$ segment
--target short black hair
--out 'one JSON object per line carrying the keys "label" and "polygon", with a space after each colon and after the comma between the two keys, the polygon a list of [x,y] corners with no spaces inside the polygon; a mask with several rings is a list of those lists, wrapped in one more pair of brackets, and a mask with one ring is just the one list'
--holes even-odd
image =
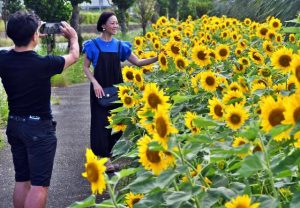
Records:
{"label": "short black hair", "polygon": [[103,32],[103,30],[102,25],[106,24],[107,20],[112,16],[116,16],[117,15],[113,12],[109,11],[106,11],[102,13],[99,18],[97,24],[97,29],[99,32]]}
{"label": "short black hair", "polygon": [[27,46],[30,42],[32,37],[39,27],[40,19],[34,12],[21,11],[17,11],[9,16],[8,22],[7,25],[7,36],[11,39],[12,39],[15,45],[18,46]]}

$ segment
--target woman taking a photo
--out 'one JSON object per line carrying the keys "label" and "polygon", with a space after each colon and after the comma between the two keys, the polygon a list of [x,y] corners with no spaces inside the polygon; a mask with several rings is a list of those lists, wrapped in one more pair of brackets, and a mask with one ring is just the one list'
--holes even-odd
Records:
{"label": "woman taking a photo", "polygon": [[[117,33],[119,26],[115,13],[111,12],[103,12],[98,19],[97,29],[100,33],[97,38],[89,40],[84,43],[83,54],[84,52],[84,71],[86,75],[91,82],[90,93],[91,121],[90,136],[91,148],[95,155],[102,157],[110,157],[112,148],[121,135],[121,132],[111,135],[111,129],[106,128],[109,124],[108,120],[109,112],[114,107],[103,107],[98,104],[97,99],[103,97],[105,94],[102,88],[111,87],[116,84],[123,82],[121,70],[121,62],[127,60],[134,65],[139,66],[143,66],[151,64],[157,61],[158,57],[154,57],[146,59],[140,59],[134,54],[132,52],[130,43],[118,40],[112,37]],[[108,173],[116,170],[116,169],[109,159],[106,165]],[[90,65],[92,64],[94,69],[93,74],[90,70]]]}

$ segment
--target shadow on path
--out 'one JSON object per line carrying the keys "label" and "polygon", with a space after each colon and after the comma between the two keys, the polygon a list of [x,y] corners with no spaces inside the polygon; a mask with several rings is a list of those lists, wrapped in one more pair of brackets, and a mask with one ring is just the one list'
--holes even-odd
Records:
{"label": "shadow on path", "polygon": [[[60,104],[52,106],[54,120],[58,122],[57,129],[57,134],[58,142],[53,173],[49,193],[47,208],[64,208],[76,201],[82,200],[91,194],[89,182],[80,175],[84,172],[85,154],[86,147],[89,147],[89,130],[90,120],[89,97],[89,84],[86,83],[65,88],[56,88],[52,89],[52,95],[60,99]],[[14,173],[11,152],[8,144],[6,146],[0,153],[0,208],[8,208],[12,207],[12,194],[14,182]]]}

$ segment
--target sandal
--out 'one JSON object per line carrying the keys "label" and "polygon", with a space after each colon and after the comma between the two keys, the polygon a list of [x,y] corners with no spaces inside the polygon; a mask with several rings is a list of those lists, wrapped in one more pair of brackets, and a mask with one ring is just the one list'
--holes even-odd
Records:
{"label": "sandal", "polygon": [[111,173],[119,171],[121,169],[119,164],[113,164],[110,159],[106,162],[105,167],[106,165],[106,171],[107,173]]}

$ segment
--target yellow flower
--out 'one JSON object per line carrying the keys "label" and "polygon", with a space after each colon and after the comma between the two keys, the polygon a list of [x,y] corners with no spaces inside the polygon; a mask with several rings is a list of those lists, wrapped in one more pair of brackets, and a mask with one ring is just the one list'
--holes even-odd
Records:
{"label": "yellow flower", "polygon": [[286,73],[287,73],[290,71],[292,58],[293,54],[293,53],[292,49],[288,49],[288,48],[283,47],[273,53],[271,57],[271,62],[274,67],[281,70],[281,72]]}
{"label": "yellow flower", "polygon": [[223,119],[224,105],[215,97],[213,97],[213,98],[209,100],[209,108],[210,110],[209,115],[213,117],[212,118],[216,120],[220,120]]}
{"label": "yellow flower", "polygon": [[129,94],[131,90],[132,92],[133,90],[131,87],[127,86],[118,85],[118,97],[121,97],[125,94]]}
{"label": "yellow flower", "polygon": [[[285,106],[286,111],[283,113],[285,118],[285,120],[281,123],[285,124],[289,124],[296,125],[297,122],[300,121],[300,95],[298,94],[294,94],[289,97],[288,98],[284,104]],[[294,135],[295,139],[300,139],[300,132],[298,132]]]}
{"label": "yellow flower", "polygon": [[91,189],[93,194],[98,194],[96,193],[102,194],[102,193],[106,188],[106,182],[104,176],[106,168],[106,166],[104,165],[107,161],[107,158],[98,159],[97,156],[95,156],[91,149],[86,148],[86,155],[85,172],[81,174],[84,177],[91,183]]}
{"label": "yellow flower", "polygon": [[266,85],[262,83],[255,83],[257,84],[253,84],[251,88],[251,92],[253,93],[258,90],[261,90],[266,89]]}
{"label": "yellow flower", "polygon": [[238,59],[239,64],[244,65],[246,67],[250,66],[250,62],[248,58],[244,57],[242,57]]}
{"label": "yellow flower", "polygon": [[133,82],[134,78],[134,73],[135,69],[133,67],[129,66],[125,66],[124,68],[123,66],[122,72],[123,80],[126,82]]}
{"label": "yellow flower", "polygon": [[[201,168],[201,164],[199,164],[196,166],[196,170],[194,170],[190,172],[190,176],[193,178],[198,175],[201,171],[202,167]],[[183,182],[188,182],[188,177],[187,176],[183,176],[182,179]]]}
{"label": "yellow flower", "polygon": [[229,91],[224,95],[222,100],[225,105],[230,105],[233,103],[229,103],[232,101],[239,98],[239,101],[236,101],[234,105],[238,104],[243,106],[245,104],[246,100],[245,96],[244,96],[243,92],[239,91]]}
{"label": "yellow flower", "polygon": [[218,81],[214,73],[210,71],[206,71],[201,73],[201,86],[202,86],[204,90],[212,92],[216,91],[216,90],[218,86]]}
{"label": "yellow flower", "polygon": [[185,125],[190,129],[193,134],[197,134],[200,133],[200,128],[195,127],[197,126],[194,126],[193,122],[195,118],[196,119],[198,117],[196,113],[192,112],[188,112],[190,111],[186,112],[185,117]]}
{"label": "yellow flower", "polygon": [[[261,121],[262,119],[261,125],[263,129],[265,132],[269,132],[272,128],[278,125],[282,124],[285,118],[284,117],[285,108],[283,103],[283,99],[279,96],[276,102],[271,95],[267,97],[263,98],[261,101],[260,107],[261,111]],[[285,131],[278,135],[273,138],[277,141],[281,141],[283,139],[289,139],[289,136],[287,131]]]}
{"label": "yellow flower", "polygon": [[144,40],[143,37],[136,36],[134,39],[134,46],[137,48],[142,48],[143,44],[144,44]]}
{"label": "yellow flower", "polygon": [[300,86],[300,55],[295,55],[291,63],[291,70],[295,76],[295,77],[297,81],[297,85]]}
{"label": "yellow flower", "polygon": [[165,155],[164,155],[163,151],[158,151],[150,150],[147,145],[153,141],[149,136],[145,135],[143,137],[139,139],[137,143],[138,147],[139,157],[140,158],[139,161],[143,166],[146,170],[149,170],[153,172],[153,174],[158,175],[164,170],[168,168],[168,164],[166,163],[164,159]]}
{"label": "yellow flower", "polygon": [[144,194],[135,194],[131,192],[125,195],[126,204],[127,204],[129,208],[133,208],[134,206],[134,204],[138,203],[144,196]]}
{"label": "yellow flower", "polygon": [[125,94],[120,97],[124,107],[128,108],[132,108],[135,104],[136,103],[133,97],[127,94]]}
{"label": "yellow flower", "polygon": [[156,50],[160,50],[161,46],[160,42],[159,41],[155,41],[153,44],[153,46],[155,49]]}
{"label": "yellow flower", "polygon": [[168,96],[164,96],[164,94],[162,90],[159,90],[158,86],[154,83],[149,83],[145,85],[145,89],[144,91],[142,100],[145,102],[145,106],[151,108],[149,109],[156,110],[158,107],[158,105],[162,105],[163,107],[168,108],[170,107],[170,104],[168,104],[169,97]]}
{"label": "yellow flower", "polygon": [[260,25],[258,28],[257,32],[257,36],[261,38],[266,38],[267,37],[268,29],[265,25]]}
{"label": "yellow flower", "polygon": [[245,73],[246,67],[243,65],[239,64],[235,64],[233,67],[233,71],[238,74],[241,73]]}
{"label": "yellow flower", "polygon": [[244,22],[245,25],[249,26],[251,23],[252,22],[251,19],[247,18],[245,18],[243,22]]}
{"label": "yellow flower", "polygon": [[265,52],[266,52],[268,56],[271,56],[274,51],[274,47],[271,41],[264,41],[263,44],[263,48]]}
{"label": "yellow flower", "polygon": [[[236,148],[242,145],[248,144],[249,142],[248,140],[242,137],[235,137],[233,143],[232,142],[232,147],[235,147]],[[247,153],[241,153],[237,155],[241,158],[247,157],[245,156],[249,155],[249,152],[245,152]]]}
{"label": "yellow flower", "polygon": [[228,127],[232,129],[232,130],[236,130],[240,128],[244,123],[248,117],[249,116],[247,111],[244,109],[242,105],[231,105],[227,107],[226,106],[224,117],[225,115],[226,122]]}
{"label": "yellow flower", "polygon": [[264,63],[264,59],[263,55],[259,53],[256,49],[251,49],[249,53],[250,58],[255,64],[259,65],[263,65]]}
{"label": "yellow flower", "polygon": [[122,131],[124,132],[126,129],[127,127],[128,126],[122,123],[114,123],[113,118],[114,114],[111,114],[111,116],[108,116],[108,120],[110,124],[111,126],[112,124],[112,128],[113,132],[117,132]]}
{"label": "yellow flower", "polygon": [[230,54],[230,50],[228,45],[221,44],[214,50],[216,51],[217,59],[217,60],[221,60],[223,61],[227,59]]}
{"label": "yellow flower", "polygon": [[165,70],[163,71],[167,70],[168,66],[168,63],[167,58],[164,53],[160,53],[158,57],[159,64],[162,70]]}
{"label": "yellow flower", "polygon": [[242,91],[242,87],[236,82],[232,82],[228,87],[229,90],[232,91]]}
{"label": "yellow flower", "polygon": [[260,204],[261,203],[257,203],[251,204],[251,199],[248,195],[244,195],[242,196],[238,196],[225,204],[225,208],[258,208]]}
{"label": "yellow flower", "polygon": [[188,64],[189,64],[187,59],[184,57],[180,55],[176,57],[175,60],[175,65],[177,69],[181,70],[185,70],[187,68]]}
{"label": "yellow flower", "polygon": [[171,57],[176,58],[179,54],[180,56],[181,48],[181,44],[175,41],[170,41],[166,44],[166,48],[167,54]]}
{"label": "yellow flower", "polygon": [[296,41],[295,34],[290,34],[289,36],[289,40],[291,43],[295,43]]}
{"label": "yellow flower", "polygon": [[281,28],[282,24],[280,20],[281,19],[276,18],[272,18],[270,22],[269,23],[270,26],[275,30],[279,30]]}
{"label": "yellow flower", "polygon": [[192,53],[192,58],[195,63],[201,67],[205,66],[211,63],[210,59],[209,52],[204,46],[195,46],[194,48],[193,46]]}

